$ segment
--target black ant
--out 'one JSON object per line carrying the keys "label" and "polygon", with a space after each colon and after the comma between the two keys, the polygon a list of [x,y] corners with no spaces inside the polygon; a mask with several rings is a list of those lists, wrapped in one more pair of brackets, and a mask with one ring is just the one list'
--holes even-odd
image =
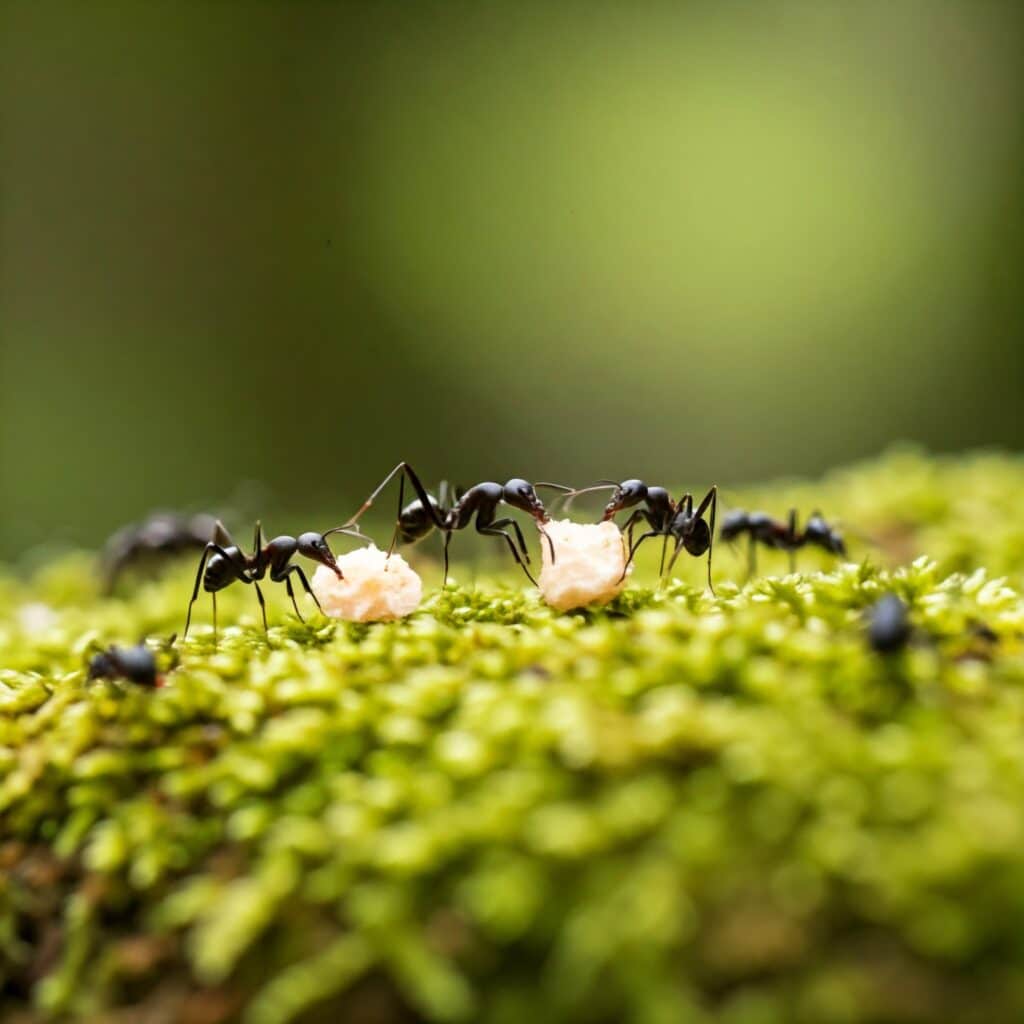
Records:
{"label": "black ant", "polygon": [[[353,526],[396,475],[400,475],[398,510],[395,528],[388,551],[390,557],[397,543],[414,544],[436,529],[444,534],[444,583],[448,578],[450,541],[453,532],[467,528],[472,523],[479,534],[504,538],[516,562],[535,586],[536,582],[528,567],[530,560],[523,533],[517,521],[511,517],[497,518],[497,509],[501,502],[530,514],[547,540],[554,560],[554,548],[550,537],[543,528],[550,518],[533,485],[524,479],[514,478],[503,485],[493,482],[478,483],[467,490],[455,489],[452,501],[447,484],[442,484],[437,497],[429,494],[411,466],[404,461],[395,466],[345,525]],[[417,497],[409,505],[404,505],[404,490],[407,477]],[[572,488],[540,482],[537,487],[549,487],[571,494]],[[514,531],[515,539],[507,532],[508,527]]]}
{"label": "black ant", "polygon": [[881,654],[893,654],[905,647],[911,637],[912,631],[907,605],[894,594],[890,593],[882,596],[868,611],[868,640],[872,649]]}
{"label": "black ant", "polygon": [[187,516],[172,512],[159,512],[151,515],[140,523],[128,525],[118,530],[107,540],[100,558],[103,594],[113,593],[123,573],[134,565],[154,562],[171,557],[192,549],[203,549],[211,539],[216,521],[214,516],[203,513]]}
{"label": "black ant", "polygon": [[[156,658],[152,650],[143,641],[135,646],[124,648],[114,645],[92,656],[88,664],[88,676],[89,680],[102,679],[126,679],[140,686],[155,687],[161,685],[161,676],[158,671]],[[171,646],[176,638],[172,636],[165,646]]]}
{"label": "black ant", "polygon": [[[708,554],[707,571],[708,588],[714,593],[711,573],[718,486],[712,486],[695,510],[693,496],[689,492],[675,502],[664,487],[648,485],[638,478],[621,482],[602,481],[593,486],[576,491],[570,496],[611,487],[613,492],[605,508],[601,522],[612,521],[618,512],[631,508],[631,512],[620,528],[627,536],[628,552],[623,578],[641,545],[649,538],[664,537],[659,573],[660,577],[671,570],[682,550],[697,558]],[[650,528],[634,541],[634,528],[643,521]],[[665,561],[669,539],[675,539],[675,548],[667,567]],[[709,511],[710,525],[703,517]]]}
{"label": "black ant", "polygon": [[796,509],[792,509],[786,522],[778,520],[763,512],[750,513],[740,510],[732,511],[724,520],[720,535],[723,540],[732,541],[745,533],[749,538],[749,575],[753,576],[756,571],[756,547],[758,543],[776,550],[783,550],[789,553],[790,571],[795,572],[796,551],[807,545],[817,546],[830,553],[845,557],[847,552],[843,537],[836,529],[829,525],[818,510],[812,513],[803,530],[798,529]]}
{"label": "black ant", "polygon": [[217,619],[216,593],[237,582],[254,586],[259,601],[264,629],[268,629],[265,602],[259,583],[268,572],[272,582],[284,582],[299,621],[304,621],[295,599],[291,578],[294,572],[306,592],[322,612],[319,603],[302,568],[291,561],[297,554],[326,566],[341,579],[343,575],[326,540],[331,533],[339,533],[365,540],[365,536],[348,524],[329,530],[325,533],[307,532],[296,538],[285,535],[274,538],[264,545],[261,524],[256,523],[252,555],[246,555],[233,540],[219,519],[215,524],[212,539],[206,545],[200,559],[193,591],[188,607],[187,617],[183,636],[187,636],[193,607],[201,586],[212,597],[214,633],[216,637]]}

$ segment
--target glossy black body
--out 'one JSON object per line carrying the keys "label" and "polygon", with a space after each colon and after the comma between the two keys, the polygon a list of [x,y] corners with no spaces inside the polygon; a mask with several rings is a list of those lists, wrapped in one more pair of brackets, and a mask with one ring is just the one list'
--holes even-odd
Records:
{"label": "glossy black body", "polygon": [[203,549],[212,538],[216,521],[215,517],[204,513],[186,516],[171,512],[158,512],[139,523],[121,528],[107,540],[100,558],[100,566],[103,592],[109,594],[114,591],[123,574],[131,568],[152,566],[188,551]]}
{"label": "glossy black body", "polygon": [[868,611],[868,642],[877,653],[890,654],[897,652],[905,647],[910,638],[912,630],[907,605],[899,598],[891,593],[883,596]]}
{"label": "glossy black body", "polygon": [[138,685],[152,687],[156,685],[158,676],[156,660],[152,651],[145,644],[141,643],[135,646],[126,648],[113,646],[93,656],[89,661],[88,672],[89,679],[126,679]]}
{"label": "glossy black body", "polygon": [[[633,509],[621,526],[628,542],[627,570],[640,546],[649,538],[664,537],[660,573],[670,572],[680,553],[684,550],[695,558],[708,554],[707,576],[709,589],[714,593],[711,573],[717,498],[717,486],[712,486],[695,510],[693,495],[687,493],[675,503],[665,488],[649,485],[638,479],[631,479],[612,485],[614,489],[602,515],[602,521],[613,521],[616,514],[626,509]],[[666,571],[665,562],[666,548],[670,539],[676,543]],[[647,531],[634,541],[634,529],[641,521],[647,525]],[[709,513],[710,523],[703,518]]]}
{"label": "glossy black body", "polygon": [[[444,534],[444,580],[447,581],[449,561],[448,550],[452,534],[473,525],[479,534],[504,538],[515,560],[532,582],[536,583],[528,567],[530,560],[524,536],[518,522],[510,517],[498,517],[498,509],[502,503],[525,512],[533,518],[543,534],[543,526],[550,518],[533,485],[522,478],[512,478],[503,485],[495,482],[482,482],[464,491],[458,489],[450,499],[447,485],[443,484],[437,497],[427,492],[420,478],[408,463],[400,462],[381,482],[346,525],[351,527],[371,507],[378,496],[395,477],[399,477],[398,510],[395,529],[389,549],[389,555],[397,543],[414,544],[436,530]],[[404,492],[407,479],[417,497],[408,504],[404,504]],[[547,484],[567,492],[570,488]]]}
{"label": "glossy black body", "polygon": [[233,540],[221,522],[216,521],[213,538],[205,547],[200,560],[192,596],[189,603],[184,634],[189,630],[192,608],[201,588],[212,596],[214,615],[214,630],[216,634],[216,593],[237,582],[254,587],[260,605],[264,628],[267,628],[265,601],[259,582],[267,576],[274,582],[284,582],[296,615],[303,620],[295,598],[291,576],[296,576],[305,591],[320,608],[303,569],[291,560],[298,555],[328,567],[341,579],[342,573],[326,540],[327,535],[338,532],[362,539],[358,531],[347,526],[336,527],[323,534],[312,532],[303,533],[297,538],[286,535],[275,537],[264,545],[261,526],[256,524],[252,555],[246,555]]}

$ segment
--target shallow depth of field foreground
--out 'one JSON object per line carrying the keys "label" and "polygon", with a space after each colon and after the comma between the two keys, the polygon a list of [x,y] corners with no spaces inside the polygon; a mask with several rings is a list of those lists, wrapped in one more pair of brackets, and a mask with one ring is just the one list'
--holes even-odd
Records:
{"label": "shallow depth of field foreground", "polygon": [[[449,591],[437,590],[436,545],[407,555],[425,573],[426,605],[407,622],[347,627],[317,617],[302,626],[275,596],[269,638],[259,629],[254,594],[240,586],[222,595],[220,646],[213,647],[207,602],[197,605],[196,633],[176,649],[181,664],[157,691],[83,678],[90,646],[180,633],[193,570],[190,563],[101,602],[86,558],[66,558],[26,581],[0,575],[0,1016],[4,1021],[217,1022],[605,1022],[763,1024],[854,1022],[1007,1022],[1024,1020],[1024,461],[991,456],[946,462],[901,452],[813,483],[722,495],[724,506],[821,509],[846,527],[853,561],[842,566],[805,551],[792,577],[784,554],[761,553],[759,577],[745,586],[745,551],[716,547],[716,598],[700,589],[702,564],[686,558],[682,580],[656,590],[650,550],[624,593],[603,611],[559,615],[544,607],[513,566],[468,588],[469,566],[455,561]],[[865,644],[864,610],[890,590],[909,603],[915,632],[905,651],[883,658]]]}

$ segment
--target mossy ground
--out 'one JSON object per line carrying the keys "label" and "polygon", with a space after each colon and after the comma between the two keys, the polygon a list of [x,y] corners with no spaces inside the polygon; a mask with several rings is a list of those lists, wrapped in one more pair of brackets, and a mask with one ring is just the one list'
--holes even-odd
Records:
{"label": "mossy ground", "polygon": [[[742,586],[743,557],[720,553],[717,598],[701,592],[699,565],[662,591],[636,584],[604,612],[552,614],[511,575],[435,595],[409,622],[369,627],[297,622],[277,603],[269,637],[257,628],[250,592],[224,595],[220,646],[202,629],[179,648],[180,666],[157,692],[83,678],[88,645],[180,631],[188,566],[115,600],[99,601],[86,559],[63,559],[27,581],[0,576],[0,1017],[131,1022],[440,1021],[723,1022],[727,1024],[1024,1020],[1024,599],[1024,463],[994,456],[947,462],[901,452],[817,482],[733,496],[775,512],[819,506],[869,537],[850,540],[855,563],[820,573],[826,562],[803,556],[804,575],[785,576],[785,556],[763,556],[764,577]],[[863,609],[891,589],[911,604],[916,637],[905,653],[882,659],[864,644]]]}

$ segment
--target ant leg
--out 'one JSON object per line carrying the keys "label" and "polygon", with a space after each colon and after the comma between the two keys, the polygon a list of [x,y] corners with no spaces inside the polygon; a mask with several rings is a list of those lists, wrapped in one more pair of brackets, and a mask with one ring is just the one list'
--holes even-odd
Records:
{"label": "ant leg", "polygon": [[[311,587],[308,579],[302,568],[297,564],[290,564],[279,577],[272,577],[275,581],[279,581],[283,579],[286,583],[289,594],[292,598],[293,607],[296,603],[290,579],[291,574],[296,574],[301,584],[305,591],[313,600],[320,612],[324,613],[317,598]],[[302,616],[297,607],[295,607],[296,613],[301,621],[305,621]]]}
{"label": "ant leg", "polygon": [[518,530],[518,525],[510,518],[497,520],[485,526],[481,526],[478,521],[476,529],[479,534],[504,537],[515,560],[523,570],[532,583],[536,586],[537,582],[530,572],[526,562],[524,562],[511,536],[502,528],[513,524]]}
{"label": "ant leg", "polygon": [[261,610],[262,618],[265,632],[268,632],[268,627],[264,597],[258,583],[253,579],[253,583],[258,598]]}
{"label": "ant leg", "polygon": [[[646,510],[642,509],[634,509],[620,527],[620,532],[627,534],[627,544],[632,548],[634,529],[638,522],[642,519],[646,518]],[[648,520],[649,524],[653,527],[655,525]]]}
{"label": "ant leg", "polygon": [[704,512],[710,508],[709,540],[707,570],[708,587],[712,594],[715,593],[712,581],[712,560],[715,531],[717,503],[717,486],[713,485],[698,507],[696,513],[696,518],[701,518]]}
{"label": "ant leg", "polygon": [[667,573],[671,573],[674,565],[679,555],[684,548],[684,542],[680,539],[677,543],[667,568]]}
{"label": "ant leg", "polygon": [[404,497],[405,475],[400,476],[400,482],[398,498],[398,505],[393,533],[386,555],[385,572],[388,568],[388,564],[397,544],[400,527],[401,513],[404,506]]}
{"label": "ant leg", "polygon": [[363,503],[357,511],[344,525],[349,526],[354,525],[371,506],[376,499],[396,475],[406,469],[406,463],[403,461],[396,465]]}
{"label": "ant leg", "polygon": [[253,554],[258,556],[262,550],[263,546],[263,537],[262,533],[261,522],[257,519],[255,526],[253,546]]}
{"label": "ant leg", "polygon": [[284,579],[286,586],[286,590],[293,606],[294,611],[300,622],[305,622],[305,621],[298,607],[291,581],[290,575],[286,575]]}
{"label": "ant leg", "polygon": [[186,622],[183,633],[183,639],[187,638],[188,634],[193,606],[197,598],[203,575],[207,559],[210,552],[211,544],[208,544],[204,549],[200,558],[194,586],[191,598],[188,605],[187,611]]}
{"label": "ant leg", "polygon": [[[502,525],[510,525],[513,529],[515,533],[519,547],[525,561],[529,564],[530,560],[523,533],[518,522],[510,518],[494,523],[490,524],[491,526]],[[553,545],[552,547],[552,555],[553,553]]]}
{"label": "ant leg", "polygon": [[442,589],[446,588],[449,569],[449,546],[453,532],[449,530],[445,532],[445,537],[443,549],[443,580]]}
{"label": "ant leg", "polygon": [[219,554],[235,567],[237,572],[238,564],[218,542],[211,541],[205,547],[201,555],[191,598],[188,607],[185,627],[182,638],[187,637],[193,605],[197,599],[206,563],[211,553]]}
{"label": "ant leg", "polygon": [[663,578],[665,570],[665,558],[666,560],[668,542],[670,534],[666,533],[664,536],[659,569],[659,578]]}
{"label": "ant leg", "polygon": [[217,601],[216,592],[211,593],[213,613],[213,624],[214,642],[217,643]]}
{"label": "ant leg", "polygon": [[418,476],[409,464],[403,461],[396,465],[372,493],[359,509],[344,525],[351,526],[371,507],[374,501],[395,476],[402,471],[408,478],[417,496],[432,519],[435,528],[442,529],[443,525],[442,521],[430,500],[425,488]]}
{"label": "ant leg", "polygon": [[289,571],[297,574],[299,580],[305,591],[313,600],[318,610],[323,614],[322,608],[314,592],[311,587],[307,577],[303,569],[298,565],[293,565]]}
{"label": "ant leg", "polygon": [[621,582],[625,577],[638,549],[647,539],[662,535],[662,531],[650,530],[639,537],[630,547],[622,575],[620,577],[618,582]]}
{"label": "ant leg", "polygon": [[538,529],[543,538],[547,541],[552,565],[556,564],[556,558],[554,545],[551,536],[545,529],[543,524],[538,523]]}

